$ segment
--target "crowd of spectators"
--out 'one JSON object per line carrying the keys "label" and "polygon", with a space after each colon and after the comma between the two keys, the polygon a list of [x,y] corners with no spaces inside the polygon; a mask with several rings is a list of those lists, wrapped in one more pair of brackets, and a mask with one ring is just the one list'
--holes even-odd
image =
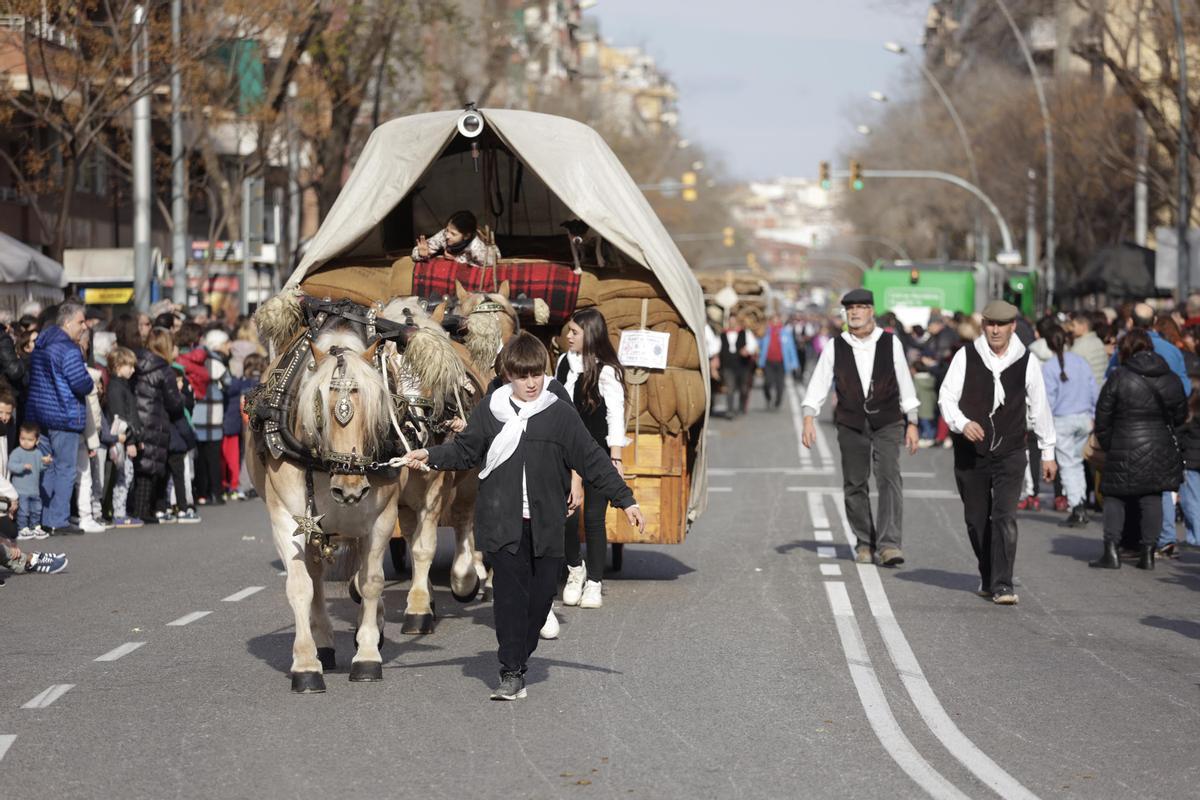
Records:
{"label": "crowd of spectators", "polygon": [[72,298],[50,308],[28,303],[17,316],[0,312],[0,546],[0,564],[15,572],[58,572],[67,565],[63,553],[23,553],[28,542],[56,536],[98,533],[110,528],[200,522],[199,507],[246,499],[254,493],[245,483],[242,396],[259,382],[268,363],[250,318],[215,320],[205,306],[183,309],[162,301],[148,313],[113,313],[110,306],[89,307]]}

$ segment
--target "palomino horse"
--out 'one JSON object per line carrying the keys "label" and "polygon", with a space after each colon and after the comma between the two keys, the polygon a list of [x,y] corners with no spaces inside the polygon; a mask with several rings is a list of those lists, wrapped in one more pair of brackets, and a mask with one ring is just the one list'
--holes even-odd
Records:
{"label": "palomino horse", "polygon": [[[281,356],[280,341],[297,342],[301,320],[295,296],[269,306],[259,328],[270,341],[275,362],[269,375],[275,380],[284,360],[304,364],[295,380],[294,419],[281,420],[305,452],[315,454],[308,464],[270,450],[271,434],[248,427],[249,476],[268,507],[276,549],[286,568],[286,593],[296,621],[291,670],[292,690],[301,693],[325,691],[324,671],[336,668],[332,625],[324,602],[322,556],[333,552],[326,537],[333,535],[353,540],[358,559],[352,582],[361,602],[350,681],[381,680],[383,555],[396,525],[400,504],[441,509],[444,499],[437,481],[397,480],[387,458],[394,434],[404,449],[432,443],[431,426],[451,403],[463,414],[462,399],[469,384],[463,364],[445,335],[411,304],[399,321],[412,325],[417,314],[429,325],[408,336],[403,354],[392,343],[366,342],[361,327],[345,324],[329,324],[308,344],[312,354],[290,348]],[[429,425],[400,424],[393,402],[393,393],[426,409]],[[469,557],[458,569],[468,586],[477,578]]]}

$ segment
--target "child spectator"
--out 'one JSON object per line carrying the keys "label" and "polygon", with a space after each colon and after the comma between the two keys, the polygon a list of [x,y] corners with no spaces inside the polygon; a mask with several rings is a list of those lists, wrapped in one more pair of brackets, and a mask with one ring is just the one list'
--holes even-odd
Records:
{"label": "child spectator", "polygon": [[471,469],[483,463],[476,508],[477,544],[486,554],[494,573],[494,612],[499,651],[501,685],[490,695],[493,700],[514,700],[526,696],[525,677],[528,659],[537,646],[540,630],[550,610],[563,562],[563,529],[572,470],[578,472],[613,505],[624,510],[631,524],[642,530],[645,522],[630,490],[569,403],[559,401],[554,392],[545,390],[549,355],[543,343],[527,332],[521,332],[506,344],[500,354],[501,373],[511,382],[491,392],[475,409],[465,430],[445,445],[409,452],[408,463],[446,470]]}
{"label": "child spectator", "polygon": [[41,479],[46,457],[38,450],[39,426],[33,422],[25,422],[19,428],[19,449],[9,456],[10,480],[16,492],[18,502],[16,520],[18,531],[17,540],[46,539],[49,535],[41,526],[42,513],[41,490]]}
{"label": "child spectator", "polygon": [[231,379],[225,390],[225,411],[223,427],[222,453],[223,457],[225,497],[228,500],[245,500],[246,496],[239,488],[242,457],[241,437],[243,431],[242,396],[258,385],[266,365],[265,357],[253,352],[245,357],[243,364],[243,377]]}
{"label": "child spectator", "polygon": [[204,334],[201,347],[196,348],[206,353],[205,367],[210,377],[204,393],[197,393],[192,422],[198,444],[195,492],[199,503],[223,504],[222,485],[223,468],[222,447],[225,406],[224,393],[231,377],[228,370],[230,339],[226,332],[217,327]]}
{"label": "child spectator", "polygon": [[195,401],[190,384],[185,378],[185,370],[177,363],[172,365],[177,373],[176,378],[178,390],[183,400],[183,414],[172,420],[168,450],[168,466],[170,478],[166,500],[169,505],[161,522],[174,521],[185,524],[199,523],[201,519],[196,511],[191,478],[188,467],[188,457],[197,448],[197,438],[192,425],[191,416]]}
{"label": "child spectator", "polygon": [[[423,261],[435,256],[452,259],[464,264],[482,266],[487,263],[488,247],[477,235],[478,227],[476,218],[472,212],[463,209],[451,215],[443,229],[428,239],[423,235],[419,236],[412,253],[413,261]],[[498,250],[494,253],[496,258],[500,258]]]}
{"label": "child spectator", "polygon": [[133,390],[129,382],[135,370],[136,358],[134,352],[124,347],[114,347],[108,358],[110,378],[106,396],[105,411],[118,442],[110,451],[113,468],[112,501],[112,514],[115,527],[124,528],[140,527],[144,524],[141,519],[128,515],[128,495],[134,481],[134,460],[137,456],[137,444],[141,441],[142,427]]}

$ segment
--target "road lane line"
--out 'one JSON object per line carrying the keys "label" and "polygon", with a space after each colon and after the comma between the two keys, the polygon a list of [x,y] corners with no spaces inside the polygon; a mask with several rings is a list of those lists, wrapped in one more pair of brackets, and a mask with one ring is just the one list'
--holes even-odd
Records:
{"label": "road lane line", "polygon": [[808,503],[810,514],[814,528],[819,528],[828,529],[830,526],[829,518],[825,508],[823,496],[815,493],[809,493],[808,498]]}
{"label": "road lane line", "polygon": [[128,642],[120,646],[95,659],[96,662],[108,662],[115,661],[136,650],[146,644],[146,642]]}
{"label": "road lane line", "polygon": [[832,472],[833,458],[823,430],[823,426],[817,423],[814,426],[816,433],[816,448],[821,459],[824,465]]}
{"label": "road lane line", "polygon": [[836,564],[819,564],[821,575],[829,577],[840,576],[842,575],[840,565]]}
{"label": "road lane line", "polygon": [[856,565],[868,602],[889,654],[914,705],[929,728],[948,751],[971,772],[1000,796],[1007,799],[1036,800],[1036,796],[997,764],[965,736],[952,720],[934,693],[892,610],[876,567],[872,565]]}
{"label": "road lane line", "polygon": [[0,759],[1,761],[17,738],[17,735],[0,735]]}
{"label": "road lane line", "polygon": [[843,581],[827,581],[824,585],[850,674],[871,727],[884,748],[900,768],[930,796],[939,799],[966,800],[967,796],[960,791],[926,761],[906,737],[893,714],[874,669]]}
{"label": "road lane line", "polygon": [[60,684],[51,686],[23,705],[22,709],[40,709],[48,707],[72,689],[76,685],[72,684]]}
{"label": "road lane line", "polygon": [[222,602],[238,602],[249,597],[265,588],[261,586],[250,586],[224,598],[223,598]]}
{"label": "road lane line", "polygon": [[836,558],[836,548],[832,546],[817,546],[817,555],[821,558]]}
{"label": "road lane line", "polygon": [[706,490],[711,493],[716,492],[724,493],[733,491],[733,487],[715,487],[711,486]]}
{"label": "road lane line", "polygon": [[213,612],[207,611],[198,611],[190,613],[166,624],[169,626],[175,626],[182,627],[210,615]]}
{"label": "road lane line", "polygon": [[803,445],[802,439],[803,425],[801,406],[801,400],[798,396],[798,390],[794,384],[790,384],[788,393],[789,405],[793,424],[797,438],[798,454],[801,468],[812,469],[812,452]]}
{"label": "road lane line", "polygon": [[833,535],[831,531],[826,529],[818,529],[813,532],[815,540],[819,542],[829,542],[833,541]]}

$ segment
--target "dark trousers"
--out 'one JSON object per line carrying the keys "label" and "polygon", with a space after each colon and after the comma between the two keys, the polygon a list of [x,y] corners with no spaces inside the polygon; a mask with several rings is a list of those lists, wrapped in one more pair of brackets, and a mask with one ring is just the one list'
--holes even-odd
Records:
{"label": "dark trousers", "polygon": [[1140,534],[1140,543],[1143,547],[1156,545],[1163,523],[1163,510],[1162,493],[1157,492],[1151,494],[1136,496],[1124,496],[1104,495],[1104,541],[1120,544],[1126,523],[1127,512],[1131,510],[1137,515]]}
{"label": "dark trousers", "polygon": [[578,566],[581,562],[580,543],[578,533],[579,517],[582,512],[586,545],[587,579],[598,582],[602,580],[605,564],[607,543],[606,532],[606,514],[608,506],[608,500],[602,493],[585,483],[584,492],[584,503],[582,511],[577,510],[568,517],[564,531],[564,542],[566,563],[571,566]]}
{"label": "dark trousers", "polygon": [[727,392],[727,416],[733,417],[746,412],[749,402],[749,397],[754,375],[754,368],[750,360],[739,356],[723,358],[721,364],[721,376],[722,382]]}
{"label": "dark trousers", "polygon": [[[876,550],[886,547],[901,548],[903,499],[899,457],[905,422],[901,421],[878,429],[867,427],[862,433],[841,424],[837,428],[843,475],[844,504],[848,522],[860,545],[869,545]],[[873,519],[870,506],[869,483],[873,468],[879,495],[877,516]]]}
{"label": "dark trousers", "polygon": [[211,502],[220,501],[222,494],[222,441],[202,441],[198,443],[196,462],[195,489],[193,498],[205,497]]}
{"label": "dark trousers", "polygon": [[154,520],[156,510],[162,510],[158,505],[159,499],[165,497],[166,489],[166,477],[162,475],[151,475],[136,473],[134,479],[133,487],[130,498],[131,508],[127,513],[146,522]]}
{"label": "dark trousers", "polygon": [[[186,453],[173,453],[168,456],[168,467],[170,479],[174,485],[175,499],[175,505],[178,510],[187,510],[193,506],[187,501],[191,492],[191,487],[186,486],[185,473],[185,467]],[[169,499],[165,490],[161,500],[161,509],[165,510]]]}
{"label": "dark trousers", "polygon": [[781,404],[784,395],[786,378],[783,362],[772,362],[768,361],[764,368],[764,393],[769,407],[778,408]]}
{"label": "dark trousers", "polygon": [[955,469],[955,478],[964,507],[964,516],[968,534],[977,559],[982,589],[989,592],[1010,591],[1013,586],[1013,572],[1018,535],[1016,509],[1023,487],[1028,455],[1024,448],[997,458],[979,458],[971,469]]}
{"label": "dark trousers", "polygon": [[524,673],[529,657],[537,647],[540,629],[545,622],[557,590],[559,574],[562,568],[563,559],[559,557],[534,557],[530,522],[526,519],[520,544],[516,552],[494,551],[487,554],[493,573],[493,604],[496,633],[499,646],[498,653],[502,671],[512,671]]}

